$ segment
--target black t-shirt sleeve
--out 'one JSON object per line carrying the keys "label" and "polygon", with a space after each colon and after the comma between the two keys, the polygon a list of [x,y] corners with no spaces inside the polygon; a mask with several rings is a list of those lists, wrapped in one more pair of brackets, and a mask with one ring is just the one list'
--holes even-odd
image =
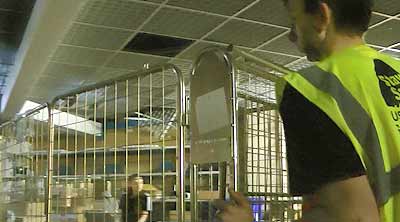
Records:
{"label": "black t-shirt sleeve", "polygon": [[365,170],[361,161],[350,140],[327,115],[307,99],[291,86],[287,84],[280,107],[280,111],[284,126],[287,149],[287,153],[289,172],[289,181],[290,191],[292,195],[299,195],[312,194],[324,185],[334,182],[366,174]]}

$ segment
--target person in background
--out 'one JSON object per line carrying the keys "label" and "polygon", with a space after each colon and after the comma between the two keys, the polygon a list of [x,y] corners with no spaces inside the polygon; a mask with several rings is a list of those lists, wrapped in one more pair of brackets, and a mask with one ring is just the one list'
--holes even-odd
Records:
{"label": "person in background", "polygon": [[134,175],[129,176],[128,181],[127,193],[122,195],[119,205],[122,212],[121,217],[123,222],[143,222],[147,221],[149,214],[148,205],[149,207],[147,195],[143,191],[144,182],[142,177],[141,177],[136,174],[132,174]]}
{"label": "person in background", "polygon": [[[293,24],[289,37],[307,56],[308,60],[317,62],[314,66],[288,74],[284,78],[287,82],[280,105],[280,110],[285,130],[289,171],[290,193],[294,196],[303,196],[302,222],[400,222],[400,78],[400,61],[367,46],[363,40],[363,35],[368,29],[372,13],[372,0],[283,0],[289,12]],[[224,205],[217,216],[222,222],[253,222],[252,210],[246,197],[242,194],[231,191],[231,203]]]}
{"label": "person in background", "polygon": [[112,214],[118,212],[119,207],[116,198],[113,197],[110,191],[106,191],[103,193],[104,199],[104,209],[105,213],[110,213]]}

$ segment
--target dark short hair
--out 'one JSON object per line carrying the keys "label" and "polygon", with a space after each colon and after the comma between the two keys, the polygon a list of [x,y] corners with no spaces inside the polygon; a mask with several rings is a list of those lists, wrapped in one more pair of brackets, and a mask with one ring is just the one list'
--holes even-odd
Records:
{"label": "dark short hair", "polygon": [[[319,12],[319,7],[322,2],[327,3],[332,10],[335,22],[336,29],[345,33],[361,35],[368,30],[369,23],[372,15],[373,0],[303,0],[305,4],[305,12],[313,14]],[[286,5],[288,0],[283,0]]]}

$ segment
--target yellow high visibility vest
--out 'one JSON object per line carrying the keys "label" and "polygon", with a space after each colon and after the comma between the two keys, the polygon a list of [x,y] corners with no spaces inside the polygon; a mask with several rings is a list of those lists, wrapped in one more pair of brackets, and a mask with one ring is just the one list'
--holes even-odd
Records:
{"label": "yellow high visibility vest", "polygon": [[336,53],[312,67],[286,75],[284,79],[310,101],[316,105],[334,121],[337,125],[350,139],[362,161],[379,207],[382,222],[400,222],[400,61],[389,56],[378,52],[365,45],[359,45]]}

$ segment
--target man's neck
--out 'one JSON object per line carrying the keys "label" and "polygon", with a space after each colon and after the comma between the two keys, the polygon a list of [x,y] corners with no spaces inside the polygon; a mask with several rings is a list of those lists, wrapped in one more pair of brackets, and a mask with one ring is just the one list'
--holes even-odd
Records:
{"label": "man's neck", "polygon": [[364,44],[364,42],[361,36],[356,36],[340,35],[336,35],[331,41],[329,52],[329,55],[331,55],[346,49],[352,47],[358,46]]}

